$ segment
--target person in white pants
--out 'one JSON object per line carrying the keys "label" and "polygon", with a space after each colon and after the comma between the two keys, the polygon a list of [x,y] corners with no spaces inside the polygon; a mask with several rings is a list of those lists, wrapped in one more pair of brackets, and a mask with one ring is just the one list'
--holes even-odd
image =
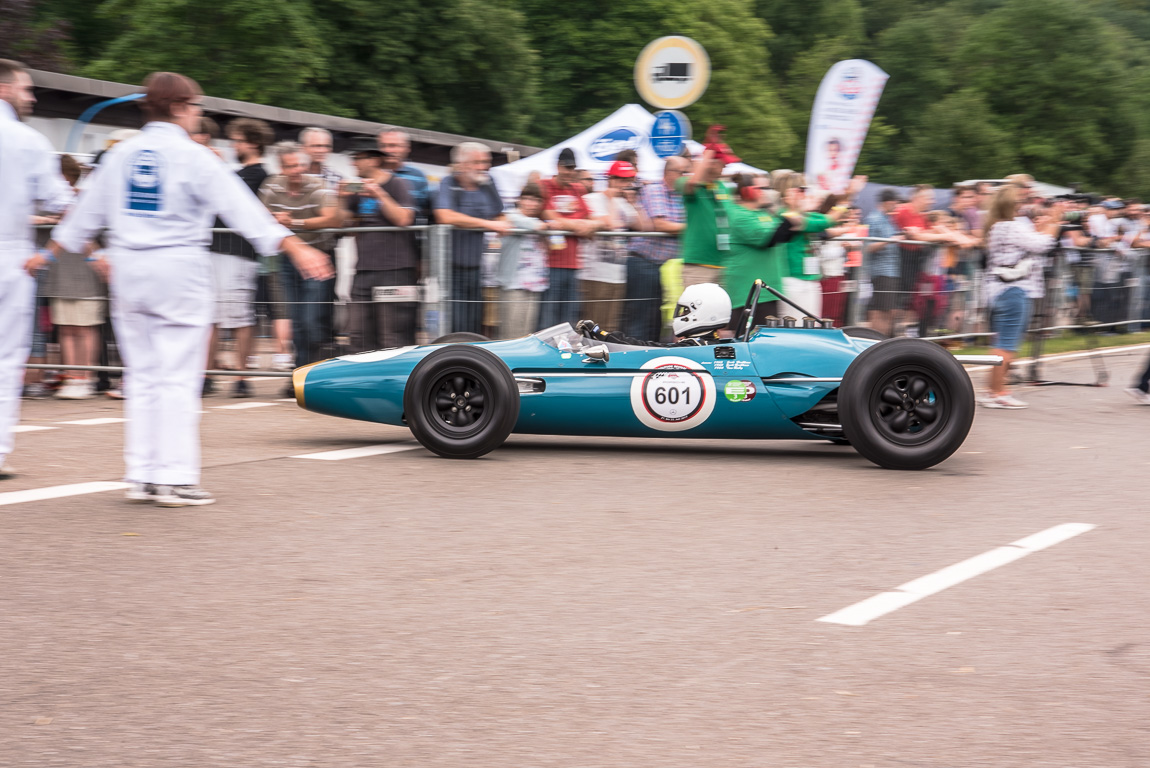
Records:
{"label": "person in white pants", "polygon": [[48,141],[34,129],[19,121],[30,114],[35,100],[32,91],[32,80],[20,63],[0,58],[0,478],[14,473],[6,461],[14,446],[13,428],[18,422],[23,373],[30,351],[35,301],[35,279],[24,269],[35,249],[31,217],[39,210],[61,211],[74,196],[59,171],[59,164]]}
{"label": "person in white pants", "polygon": [[99,231],[107,229],[109,264],[96,263],[109,271],[114,324],[125,367],[125,461],[129,500],[152,500],[162,506],[210,505],[215,498],[200,486],[199,410],[204,369],[212,317],[213,288],[209,250],[213,217],[218,214],[265,256],[284,251],[307,279],[328,279],[333,271],[327,255],[308,246],[276,222],[245,184],[209,149],[192,141],[189,134],[199,125],[201,91],[195,81],[176,73],[160,73],[149,75],[142,105],[150,120],[137,137],[116,145],[104,158],[73,209],[54,230],[48,250],[76,252]]}

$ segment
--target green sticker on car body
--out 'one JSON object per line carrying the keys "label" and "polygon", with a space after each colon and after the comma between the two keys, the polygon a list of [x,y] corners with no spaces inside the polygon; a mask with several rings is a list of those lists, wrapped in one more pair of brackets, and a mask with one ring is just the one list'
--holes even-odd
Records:
{"label": "green sticker on car body", "polygon": [[727,399],[732,402],[748,402],[754,399],[757,393],[755,385],[752,381],[746,380],[731,380],[725,385],[724,392]]}

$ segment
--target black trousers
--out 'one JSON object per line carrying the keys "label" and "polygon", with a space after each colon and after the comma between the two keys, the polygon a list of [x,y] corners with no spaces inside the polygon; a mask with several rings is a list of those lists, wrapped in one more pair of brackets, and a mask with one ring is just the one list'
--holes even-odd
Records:
{"label": "black trousers", "polygon": [[411,302],[372,302],[372,289],[377,286],[416,285],[416,269],[410,269],[360,271],[354,276],[350,293],[351,303],[350,310],[349,345],[353,353],[379,349],[406,346],[415,344],[418,304]]}

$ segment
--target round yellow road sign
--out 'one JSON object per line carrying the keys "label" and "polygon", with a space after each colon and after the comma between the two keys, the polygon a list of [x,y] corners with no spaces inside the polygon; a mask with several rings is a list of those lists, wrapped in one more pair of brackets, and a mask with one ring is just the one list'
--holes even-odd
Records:
{"label": "round yellow road sign", "polygon": [[695,40],[680,36],[669,36],[654,40],[645,47],[636,61],[634,75],[636,88],[645,102],[659,109],[680,109],[688,106],[700,98],[708,86],[710,74],[710,62],[705,50]]}

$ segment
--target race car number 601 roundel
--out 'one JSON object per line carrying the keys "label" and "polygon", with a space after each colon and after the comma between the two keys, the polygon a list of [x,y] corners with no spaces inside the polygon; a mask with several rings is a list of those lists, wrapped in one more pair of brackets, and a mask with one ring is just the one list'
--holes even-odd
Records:
{"label": "race car number 601 roundel", "polygon": [[701,364],[681,357],[660,357],[646,363],[641,367],[647,373],[635,376],[631,386],[630,397],[633,410],[639,421],[650,428],[662,431],[681,431],[691,429],[705,422],[712,412],[715,404],[716,392],[712,376]]}

